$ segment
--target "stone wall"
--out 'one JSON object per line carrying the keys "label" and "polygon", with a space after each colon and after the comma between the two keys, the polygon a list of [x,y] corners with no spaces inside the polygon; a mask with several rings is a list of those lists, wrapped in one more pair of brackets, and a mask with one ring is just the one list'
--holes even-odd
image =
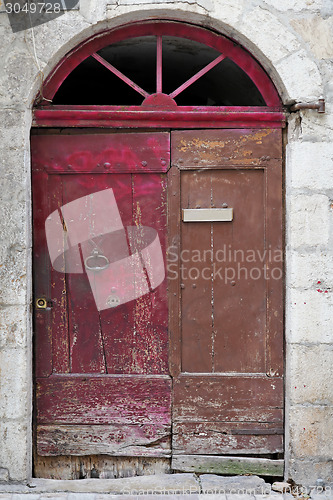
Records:
{"label": "stone wall", "polygon": [[333,178],[332,174],[333,100],[332,66],[333,48],[333,3],[328,0],[81,0],[79,9],[67,12],[58,18],[29,30],[13,33],[6,13],[0,3],[0,113],[1,176],[0,211],[1,240],[0,245],[0,392],[0,479],[23,480],[31,476],[32,350],[31,306],[31,203],[29,138],[32,104],[43,78],[70,49],[95,32],[131,21],[156,18],[184,20],[215,29],[238,40],[262,63],[273,79],[285,104],[295,101],[318,99],[323,94],[327,104],[325,116],[311,110],[293,114],[289,120],[285,175],[286,191],[286,337],[287,362],[286,383],[286,475],[299,483],[309,484],[320,478],[333,482],[333,390],[332,259],[333,239]]}

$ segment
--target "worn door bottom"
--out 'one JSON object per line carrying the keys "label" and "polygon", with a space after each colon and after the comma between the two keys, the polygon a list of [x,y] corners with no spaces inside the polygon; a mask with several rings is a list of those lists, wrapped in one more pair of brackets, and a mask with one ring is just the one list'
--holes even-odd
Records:
{"label": "worn door bottom", "polygon": [[89,456],[36,456],[34,466],[34,477],[38,478],[66,480],[85,479],[91,478],[112,479],[123,478],[137,476],[163,474],[169,474],[171,471],[171,458],[135,457],[115,457],[103,455],[91,455]]}
{"label": "worn door bottom", "polygon": [[38,478],[69,480],[94,478],[107,479],[113,479],[147,475],[168,474],[175,472],[184,472],[217,474],[226,475],[253,475],[277,477],[282,477],[284,472],[284,460],[280,458],[274,459],[270,458],[252,457],[200,455],[175,455],[171,458],[134,457],[114,457],[103,455],[92,455],[88,456],[67,456],[45,457],[37,456],[35,461],[34,476]]}

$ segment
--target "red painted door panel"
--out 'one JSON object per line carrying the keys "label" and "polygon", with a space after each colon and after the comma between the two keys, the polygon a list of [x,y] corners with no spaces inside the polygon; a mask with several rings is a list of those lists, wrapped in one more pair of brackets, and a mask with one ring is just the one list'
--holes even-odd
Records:
{"label": "red painted door panel", "polygon": [[[173,289],[180,292],[170,297],[170,310],[178,311],[178,320],[172,323],[171,344],[178,346],[172,357],[172,373],[174,377],[173,402],[173,454],[269,454],[283,452],[283,340],[282,307],[282,195],[281,131],[268,129],[259,131],[243,130],[176,131],[172,133],[172,150],[173,190],[181,193],[172,210],[178,213],[178,225],[174,224],[169,240],[173,244],[171,278]],[[224,208],[233,208],[233,220],[218,222],[181,222],[182,209]]]}
{"label": "red painted door panel", "polygon": [[[34,297],[47,299],[47,308],[35,308],[37,452],[41,455],[99,454],[163,456],[170,454],[171,404],[171,384],[168,368],[168,313],[166,280],[154,287],[146,260],[142,271],[148,293],[135,292],[137,297],[114,307],[98,308],[91,283],[103,280],[103,271],[92,271],[89,279],[87,263],[104,264],[106,259],[121,270],[131,252],[129,248],[135,232],[135,244],[142,247],[141,260],[145,255],[145,228],[156,231],[163,256],[166,252],[167,223],[166,206],[166,171],[169,165],[169,133],[132,134],[46,135],[32,136],[34,240]],[[73,272],[73,263],[70,256],[51,263],[50,256],[66,245],[61,240],[68,238],[70,250],[77,260],[75,265],[83,272]],[[118,287],[123,277],[121,271],[115,274],[117,282],[104,282],[111,300],[120,300],[125,291]],[[96,229],[99,224],[112,225],[112,216],[125,228],[109,235]],[[108,200],[110,191],[115,199],[117,214],[111,213],[102,220],[109,207],[97,203],[97,199]],[[96,247],[101,255],[96,263],[92,254]],[[69,242],[81,237],[81,241],[72,247]],[[59,226],[52,225],[59,213]],[[51,227],[45,229],[47,218]]]}

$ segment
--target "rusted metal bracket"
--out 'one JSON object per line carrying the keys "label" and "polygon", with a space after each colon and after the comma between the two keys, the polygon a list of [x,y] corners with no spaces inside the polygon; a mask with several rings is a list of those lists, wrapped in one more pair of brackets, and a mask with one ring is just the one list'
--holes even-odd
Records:
{"label": "rusted metal bracket", "polygon": [[290,106],[290,111],[297,111],[303,109],[317,109],[319,114],[320,113],[325,113],[325,100],[324,98],[320,98],[319,97],[318,102],[312,103],[296,103]]}

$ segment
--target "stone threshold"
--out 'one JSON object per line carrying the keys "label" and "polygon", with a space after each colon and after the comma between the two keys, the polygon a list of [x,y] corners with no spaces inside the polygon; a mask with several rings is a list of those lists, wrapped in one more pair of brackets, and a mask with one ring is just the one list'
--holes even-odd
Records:
{"label": "stone threshold", "polygon": [[121,496],[123,499],[128,496],[139,496],[154,495],[158,496],[165,495],[185,496],[204,494],[211,496],[217,494],[221,497],[226,494],[233,495],[268,496],[272,496],[277,499],[283,496],[271,491],[271,485],[257,476],[220,476],[212,474],[197,475],[190,473],[177,473],[175,474],[163,474],[114,479],[93,479],[71,480],[33,479],[25,484],[3,483],[0,487],[0,493],[13,493],[32,494],[65,492],[70,493],[104,493],[110,495]]}

